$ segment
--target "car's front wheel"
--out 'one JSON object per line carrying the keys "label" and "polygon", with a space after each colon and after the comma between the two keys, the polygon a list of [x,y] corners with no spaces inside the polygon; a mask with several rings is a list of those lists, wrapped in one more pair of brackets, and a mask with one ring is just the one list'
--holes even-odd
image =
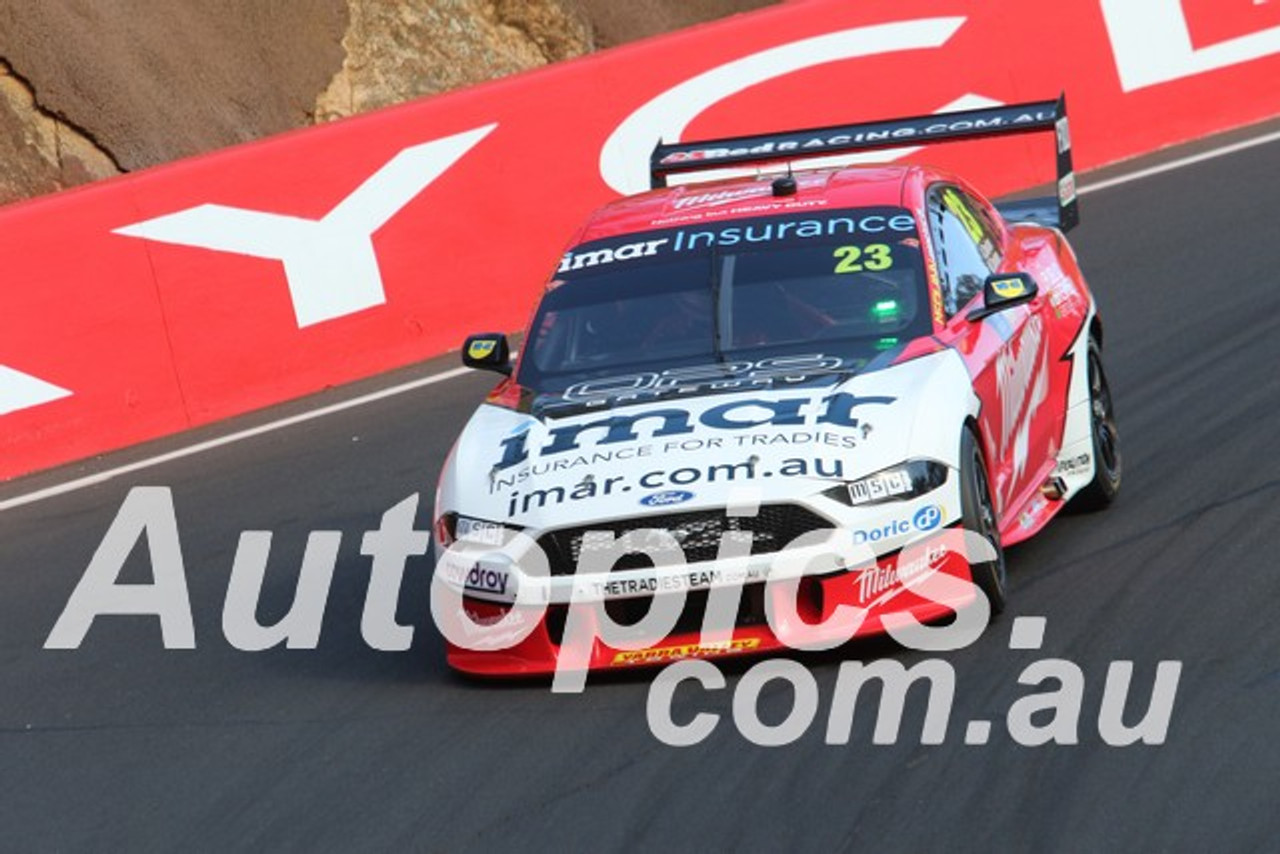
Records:
{"label": "car's front wheel", "polygon": [[982,562],[971,562],[970,568],[973,581],[988,598],[993,616],[1005,608],[1007,589],[1007,571],[996,514],[992,503],[985,458],[976,436],[971,429],[964,429],[961,439],[961,486],[962,520],[965,529],[981,536],[991,544],[996,556],[994,560]]}

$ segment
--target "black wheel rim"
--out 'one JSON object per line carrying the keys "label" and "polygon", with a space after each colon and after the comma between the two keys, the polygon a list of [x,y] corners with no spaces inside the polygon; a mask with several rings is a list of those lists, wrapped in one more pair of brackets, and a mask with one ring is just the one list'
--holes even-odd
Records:
{"label": "black wheel rim", "polygon": [[1098,462],[1103,468],[1108,478],[1114,480],[1118,469],[1119,457],[1118,435],[1109,387],[1099,359],[1092,353],[1089,360],[1089,377],[1094,439]]}

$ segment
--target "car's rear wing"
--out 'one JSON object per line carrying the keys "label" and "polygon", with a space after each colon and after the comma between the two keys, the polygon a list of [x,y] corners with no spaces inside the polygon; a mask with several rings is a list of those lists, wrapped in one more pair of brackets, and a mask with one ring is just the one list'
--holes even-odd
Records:
{"label": "car's rear wing", "polygon": [[1053,224],[1066,231],[1078,223],[1078,207],[1064,94],[1055,101],[1041,101],[872,122],[721,139],[657,145],[650,158],[651,187],[665,187],[669,175],[738,166],[837,155],[845,153],[1039,132],[1053,130],[1056,143],[1057,197],[1021,201],[1000,207],[1012,217],[1042,222],[1051,218]]}

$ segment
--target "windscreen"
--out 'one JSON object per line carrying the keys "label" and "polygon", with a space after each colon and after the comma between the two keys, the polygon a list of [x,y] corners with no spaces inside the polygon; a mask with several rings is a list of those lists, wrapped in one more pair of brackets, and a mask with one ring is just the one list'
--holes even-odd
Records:
{"label": "windscreen", "polygon": [[931,329],[926,282],[914,218],[903,208],[866,208],[815,215],[760,218],[636,234],[580,245],[564,255],[555,281],[535,315],[518,375],[521,385],[539,391],[555,391],[584,380],[640,369],[659,369],[789,354],[820,353],[835,355],[854,367]]}

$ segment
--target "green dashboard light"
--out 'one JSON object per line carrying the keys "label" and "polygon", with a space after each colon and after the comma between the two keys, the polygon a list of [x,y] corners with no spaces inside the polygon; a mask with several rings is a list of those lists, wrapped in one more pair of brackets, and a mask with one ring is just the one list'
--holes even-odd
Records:
{"label": "green dashboard light", "polygon": [[873,305],[871,311],[872,316],[877,320],[881,322],[891,322],[897,320],[899,316],[899,303],[895,300],[880,300]]}

